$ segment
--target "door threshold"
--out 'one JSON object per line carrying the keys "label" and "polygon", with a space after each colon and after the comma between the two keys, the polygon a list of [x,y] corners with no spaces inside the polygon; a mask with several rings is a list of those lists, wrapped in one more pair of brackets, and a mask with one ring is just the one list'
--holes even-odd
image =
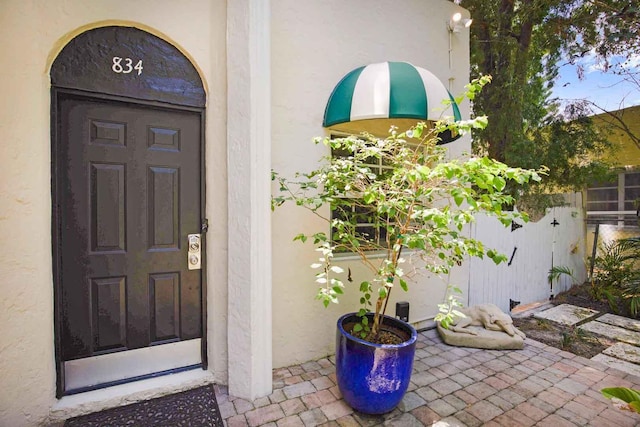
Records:
{"label": "door threshold", "polygon": [[107,382],[85,387],[70,389],[65,391],[65,395],[72,395],[101,389],[139,381],[178,373],[192,370],[202,368],[202,363],[193,365],[147,374],[115,381]]}
{"label": "door threshold", "polygon": [[49,421],[53,423],[94,412],[125,405],[143,400],[147,400],[217,382],[212,371],[196,369],[171,374],[113,386],[61,397],[53,404]]}
{"label": "door threshold", "polygon": [[183,341],[106,354],[64,362],[65,394],[73,394],[161,375],[169,374],[186,368],[191,369],[202,366],[201,353],[201,338]]}

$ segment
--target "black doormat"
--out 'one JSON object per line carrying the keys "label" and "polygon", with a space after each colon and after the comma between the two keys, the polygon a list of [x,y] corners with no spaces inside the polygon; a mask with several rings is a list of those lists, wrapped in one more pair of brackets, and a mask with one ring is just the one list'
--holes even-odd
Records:
{"label": "black doormat", "polygon": [[169,426],[206,427],[222,427],[223,423],[215,396],[213,384],[170,395],[86,415],[67,420],[63,426],[68,427],[118,427],[122,426],[133,427]]}

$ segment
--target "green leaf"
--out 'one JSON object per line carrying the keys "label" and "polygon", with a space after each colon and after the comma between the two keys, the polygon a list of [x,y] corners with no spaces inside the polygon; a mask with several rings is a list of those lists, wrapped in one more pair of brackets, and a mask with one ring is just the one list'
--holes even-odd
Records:
{"label": "green leaf", "polygon": [[428,166],[422,165],[418,165],[417,167],[416,165],[416,170],[420,175],[422,179],[427,179],[429,176],[431,172],[431,170]]}
{"label": "green leaf", "polygon": [[367,292],[370,288],[370,283],[366,281],[362,281],[360,285],[360,292]]}
{"label": "green leaf", "polygon": [[503,178],[499,176],[495,176],[493,180],[493,185],[498,191],[502,191],[505,188],[506,184],[506,180]]}
{"label": "green leaf", "polygon": [[401,287],[405,292],[408,291],[408,285],[406,281],[402,279],[399,279],[399,282]]}
{"label": "green leaf", "polygon": [[501,262],[505,262],[507,259],[506,255],[501,254],[496,251],[492,249],[488,249],[486,253],[489,258],[493,260],[495,264],[500,264]]}
{"label": "green leaf", "polygon": [[458,188],[454,188],[451,192],[453,198],[457,206],[459,206],[464,202],[465,198],[465,196],[463,190]]}
{"label": "green leaf", "polygon": [[303,242],[303,243],[307,241],[307,236],[305,234],[301,233],[301,234],[296,235],[293,240],[294,241],[301,240],[299,241]]}
{"label": "green leaf", "polygon": [[368,191],[363,194],[363,200],[366,204],[370,204],[375,200],[376,194],[373,192]]}
{"label": "green leaf", "polygon": [[605,397],[610,399],[613,397],[617,398],[627,403],[630,403],[636,401],[640,401],[640,392],[629,388],[623,387],[614,387],[610,388],[602,388],[601,392]]}
{"label": "green leaf", "polygon": [[359,323],[356,323],[353,328],[353,332],[359,332],[363,330],[363,326]]}

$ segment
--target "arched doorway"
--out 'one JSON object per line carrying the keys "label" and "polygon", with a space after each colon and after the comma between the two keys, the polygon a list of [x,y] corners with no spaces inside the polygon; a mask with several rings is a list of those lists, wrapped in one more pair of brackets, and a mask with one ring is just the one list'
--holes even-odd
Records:
{"label": "arched doorway", "polygon": [[201,79],[193,65],[176,47],[154,35],[133,27],[109,26],[92,29],[77,36],[62,49],[51,67],[52,99],[52,151],[53,247],[57,379],[57,395],[61,396],[166,373],[206,366],[205,336],[204,235],[206,224],[204,212],[204,118],[205,94]]}

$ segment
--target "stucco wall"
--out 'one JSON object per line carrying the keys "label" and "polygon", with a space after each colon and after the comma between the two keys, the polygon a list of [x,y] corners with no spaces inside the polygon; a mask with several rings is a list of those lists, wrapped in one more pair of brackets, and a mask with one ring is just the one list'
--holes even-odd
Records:
{"label": "stucco wall", "polygon": [[628,134],[630,133],[636,137],[640,136],[640,106],[635,106],[611,112],[611,114],[603,113],[593,117],[595,125],[603,132],[607,133],[608,139],[616,144],[617,150],[610,154],[609,158],[612,162],[621,167],[632,167],[637,168],[640,164],[640,149]]}
{"label": "stucco wall", "polygon": [[[453,3],[442,0],[393,0],[372,2],[367,0],[302,2],[295,0],[273,0],[272,6],[272,166],[284,176],[292,176],[295,171],[310,171],[325,152],[325,147],[312,144],[312,137],[326,134],[322,126],[324,108],[333,88],[347,72],[366,64],[387,61],[407,61],[431,71],[446,85],[453,76],[452,94],[460,94],[468,81],[469,59],[467,30],[452,35],[452,68],[449,67],[449,35],[446,24],[454,11],[459,10]],[[312,245],[291,241],[298,232],[325,230],[325,224],[300,208],[284,206],[273,214],[273,367],[285,366],[334,353],[335,322],[342,313],[357,310],[359,294],[349,291],[338,305],[333,305],[326,309],[314,299],[317,289],[310,265],[317,257]],[[411,301],[411,321],[432,317],[437,311],[436,304],[444,298],[445,285],[439,278],[430,278],[426,274],[416,277],[408,295],[400,290],[394,291],[393,300]],[[470,148],[466,137],[450,145],[451,154],[456,156]],[[463,266],[451,280],[459,284],[467,284],[469,271]],[[352,266],[354,280],[358,282],[369,278],[354,262],[343,261]],[[463,104],[461,110],[464,118],[468,118],[468,104]],[[394,313],[395,302],[389,312]]]}
{"label": "stucco wall", "polygon": [[2,98],[0,109],[0,231],[0,322],[2,341],[0,349],[0,426],[36,425],[48,417],[50,409],[56,402],[55,389],[52,264],[51,255],[50,138],[50,100],[48,71],[52,61],[64,44],[83,29],[108,24],[128,23],[151,32],[173,43],[189,56],[201,73],[208,92],[207,120],[207,210],[210,218],[208,270],[209,298],[209,340],[223,345],[209,345],[211,368],[224,383],[226,372],[226,261],[226,95],[226,9],[224,1],[193,0],[182,2],[170,0],[49,1],[27,0],[4,0],[0,6],[0,59],[0,91]]}
{"label": "stucco wall", "polygon": [[[64,411],[55,395],[52,262],[51,258],[50,133],[50,87],[48,73],[52,61],[65,43],[83,30],[103,25],[121,24],[137,26],[171,42],[190,57],[201,73],[208,95],[206,119],[206,181],[207,211],[210,227],[207,237],[208,341],[210,368],[218,382],[227,383],[227,339],[227,299],[228,265],[235,261],[227,255],[227,182],[232,192],[237,176],[227,176],[227,136],[235,132],[226,123],[243,123],[243,111],[232,112],[239,117],[227,117],[227,32],[242,23],[228,22],[226,1],[122,0],[96,1],[74,0],[3,0],[0,7],[0,58],[0,91],[3,100],[0,109],[0,244],[0,323],[2,342],[0,349],[0,425],[36,425],[49,419],[51,409]],[[468,32],[452,35],[452,68],[449,67],[449,35],[445,25],[457,6],[445,0],[323,1],[271,0],[272,166],[284,174],[312,168],[323,151],[311,143],[311,137],[323,134],[322,115],[330,92],[343,75],[359,65],[383,61],[408,61],[432,71],[446,84],[452,76],[452,93],[459,93],[468,79]],[[275,368],[320,357],[333,352],[334,320],[345,311],[355,309],[356,294],[350,293],[340,306],[325,310],[313,299],[316,289],[308,266],[315,256],[313,249],[290,241],[298,230],[321,227],[311,217],[295,209],[282,208],[273,215],[273,363]],[[413,286],[409,295],[398,292],[394,298],[412,301],[412,320],[432,316],[445,288],[438,279],[420,278],[430,286]],[[468,137],[449,146],[453,156],[469,149]],[[453,280],[459,283],[469,278],[464,266]],[[468,104],[461,107],[464,118],[468,116]],[[354,276],[360,280],[361,273],[354,266]]]}

